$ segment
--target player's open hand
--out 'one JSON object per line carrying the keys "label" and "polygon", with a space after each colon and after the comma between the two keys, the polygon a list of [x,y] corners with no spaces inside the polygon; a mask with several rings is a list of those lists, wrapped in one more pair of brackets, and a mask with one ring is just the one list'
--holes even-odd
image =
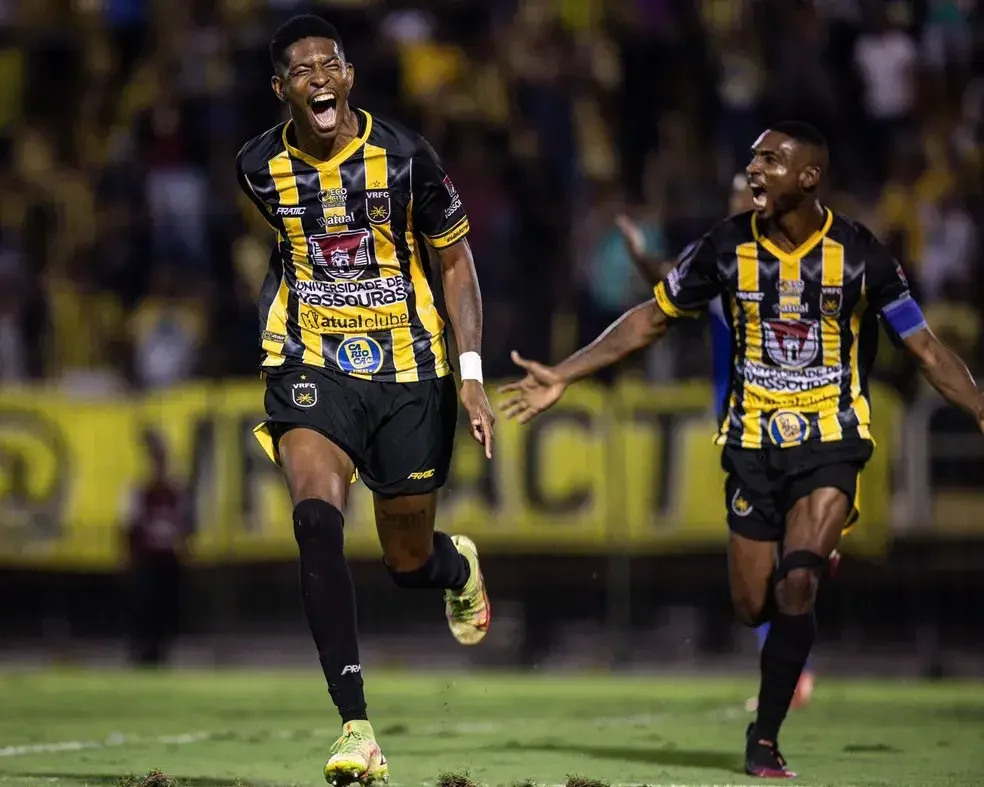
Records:
{"label": "player's open hand", "polygon": [[474,439],[480,444],[484,446],[486,458],[491,459],[492,453],[493,429],[495,418],[483,385],[475,379],[463,380],[460,391],[460,399],[468,414],[471,433]]}
{"label": "player's open hand", "polygon": [[525,424],[538,414],[549,408],[559,400],[566,388],[566,384],[553,368],[521,357],[517,352],[513,351],[510,356],[515,364],[526,370],[527,374],[522,380],[503,386],[499,392],[505,394],[513,394],[499,407],[509,419],[517,418],[521,424]]}
{"label": "player's open hand", "polygon": [[640,227],[627,216],[623,214],[619,214],[615,219],[615,223],[620,232],[630,254],[635,259],[641,259],[645,254],[645,237]]}

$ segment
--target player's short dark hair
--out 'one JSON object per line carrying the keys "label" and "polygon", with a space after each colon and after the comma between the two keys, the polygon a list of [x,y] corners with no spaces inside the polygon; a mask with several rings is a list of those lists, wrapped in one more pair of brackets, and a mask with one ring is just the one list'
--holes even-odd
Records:
{"label": "player's short dark hair", "polygon": [[294,16],[283,24],[275,33],[269,45],[271,61],[275,70],[286,68],[289,64],[286,58],[286,52],[296,42],[305,38],[326,38],[336,41],[340,53],[344,54],[343,44],[338,32],[334,26],[321,17],[310,14]]}
{"label": "player's short dark hair", "polygon": [[789,120],[770,125],[770,130],[783,134],[798,142],[804,143],[824,150],[828,149],[827,141],[823,134],[816,127],[801,121]]}

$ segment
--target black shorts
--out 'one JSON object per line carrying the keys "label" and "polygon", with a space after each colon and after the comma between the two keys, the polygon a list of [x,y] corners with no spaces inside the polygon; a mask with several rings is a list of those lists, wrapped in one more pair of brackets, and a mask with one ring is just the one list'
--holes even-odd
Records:
{"label": "black shorts", "polygon": [[785,533],[786,517],[795,502],[819,488],[832,487],[842,490],[852,504],[845,530],[853,525],[859,513],[858,488],[860,472],[872,454],[873,444],[866,440],[852,440],[833,443],[808,443],[788,448],[768,447],[756,450],[726,447],[722,454],[722,465],[727,474],[725,489],[729,529],[743,537],[759,541],[782,542]]}
{"label": "black shorts", "polygon": [[348,454],[367,488],[386,497],[427,493],[441,487],[448,477],[457,418],[457,391],[453,376],[410,383],[374,382],[315,367],[297,364],[266,371],[265,408],[268,418],[253,431],[272,461],[279,463],[278,440],[288,430],[299,427],[308,428],[321,433]]}

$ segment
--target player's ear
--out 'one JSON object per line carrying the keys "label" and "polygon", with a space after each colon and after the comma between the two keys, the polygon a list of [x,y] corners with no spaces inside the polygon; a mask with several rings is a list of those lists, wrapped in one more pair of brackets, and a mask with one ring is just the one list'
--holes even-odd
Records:
{"label": "player's ear", "polygon": [[800,179],[800,185],[803,191],[807,192],[811,192],[815,191],[819,184],[820,180],[820,171],[819,167],[813,166],[808,166],[801,172]]}
{"label": "player's ear", "polygon": [[279,74],[274,74],[271,79],[271,86],[274,93],[281,102],[286,103],[287,99],[286,92],[286,86],[284,81]]}
{"label": "player's ear", "polygon": [[350,62],[346,61],[345,68],[345,80],[347,88],[350,92],[353,87],[355,80],[355,66]]}

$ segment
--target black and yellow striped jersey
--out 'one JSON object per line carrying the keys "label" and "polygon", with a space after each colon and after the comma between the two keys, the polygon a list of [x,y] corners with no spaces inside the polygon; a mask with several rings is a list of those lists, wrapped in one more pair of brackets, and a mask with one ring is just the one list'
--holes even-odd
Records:
{"label": "black and yellow striped jersey", "polygon": [[878,336],[878,316],[911,298],[904,273],[889,251],[864,226],[828,210],[824,226],[794,252],[784,252],[760,233],[755,213],[741,213],[722,222],[682,254],[673,270],[654,288],[656,305],[670,317],[693,316],[719,295],[732,329],[733,363],[729,406],[716,440],[719,445],[756,449],[768,445],[788,447],[810,441],[871,440],[867,374],[874,359]]}
{"label": "black and yellow striped jersey", "polygon": [[298,149],[290,120],[247,142],[235,159],[239,184],[278,234],[259,300],[262,367],[277,367],[290,360],[377,381],[406,382],[442,377],[451,373],[442,320],[429,282],[430,268],[426,243],[438,250],[453,244],[469,233],[469,222],[457,192],[430,145],[420,136],[356,109],[360,121],[358,137],[330,161],[318,161]]}

